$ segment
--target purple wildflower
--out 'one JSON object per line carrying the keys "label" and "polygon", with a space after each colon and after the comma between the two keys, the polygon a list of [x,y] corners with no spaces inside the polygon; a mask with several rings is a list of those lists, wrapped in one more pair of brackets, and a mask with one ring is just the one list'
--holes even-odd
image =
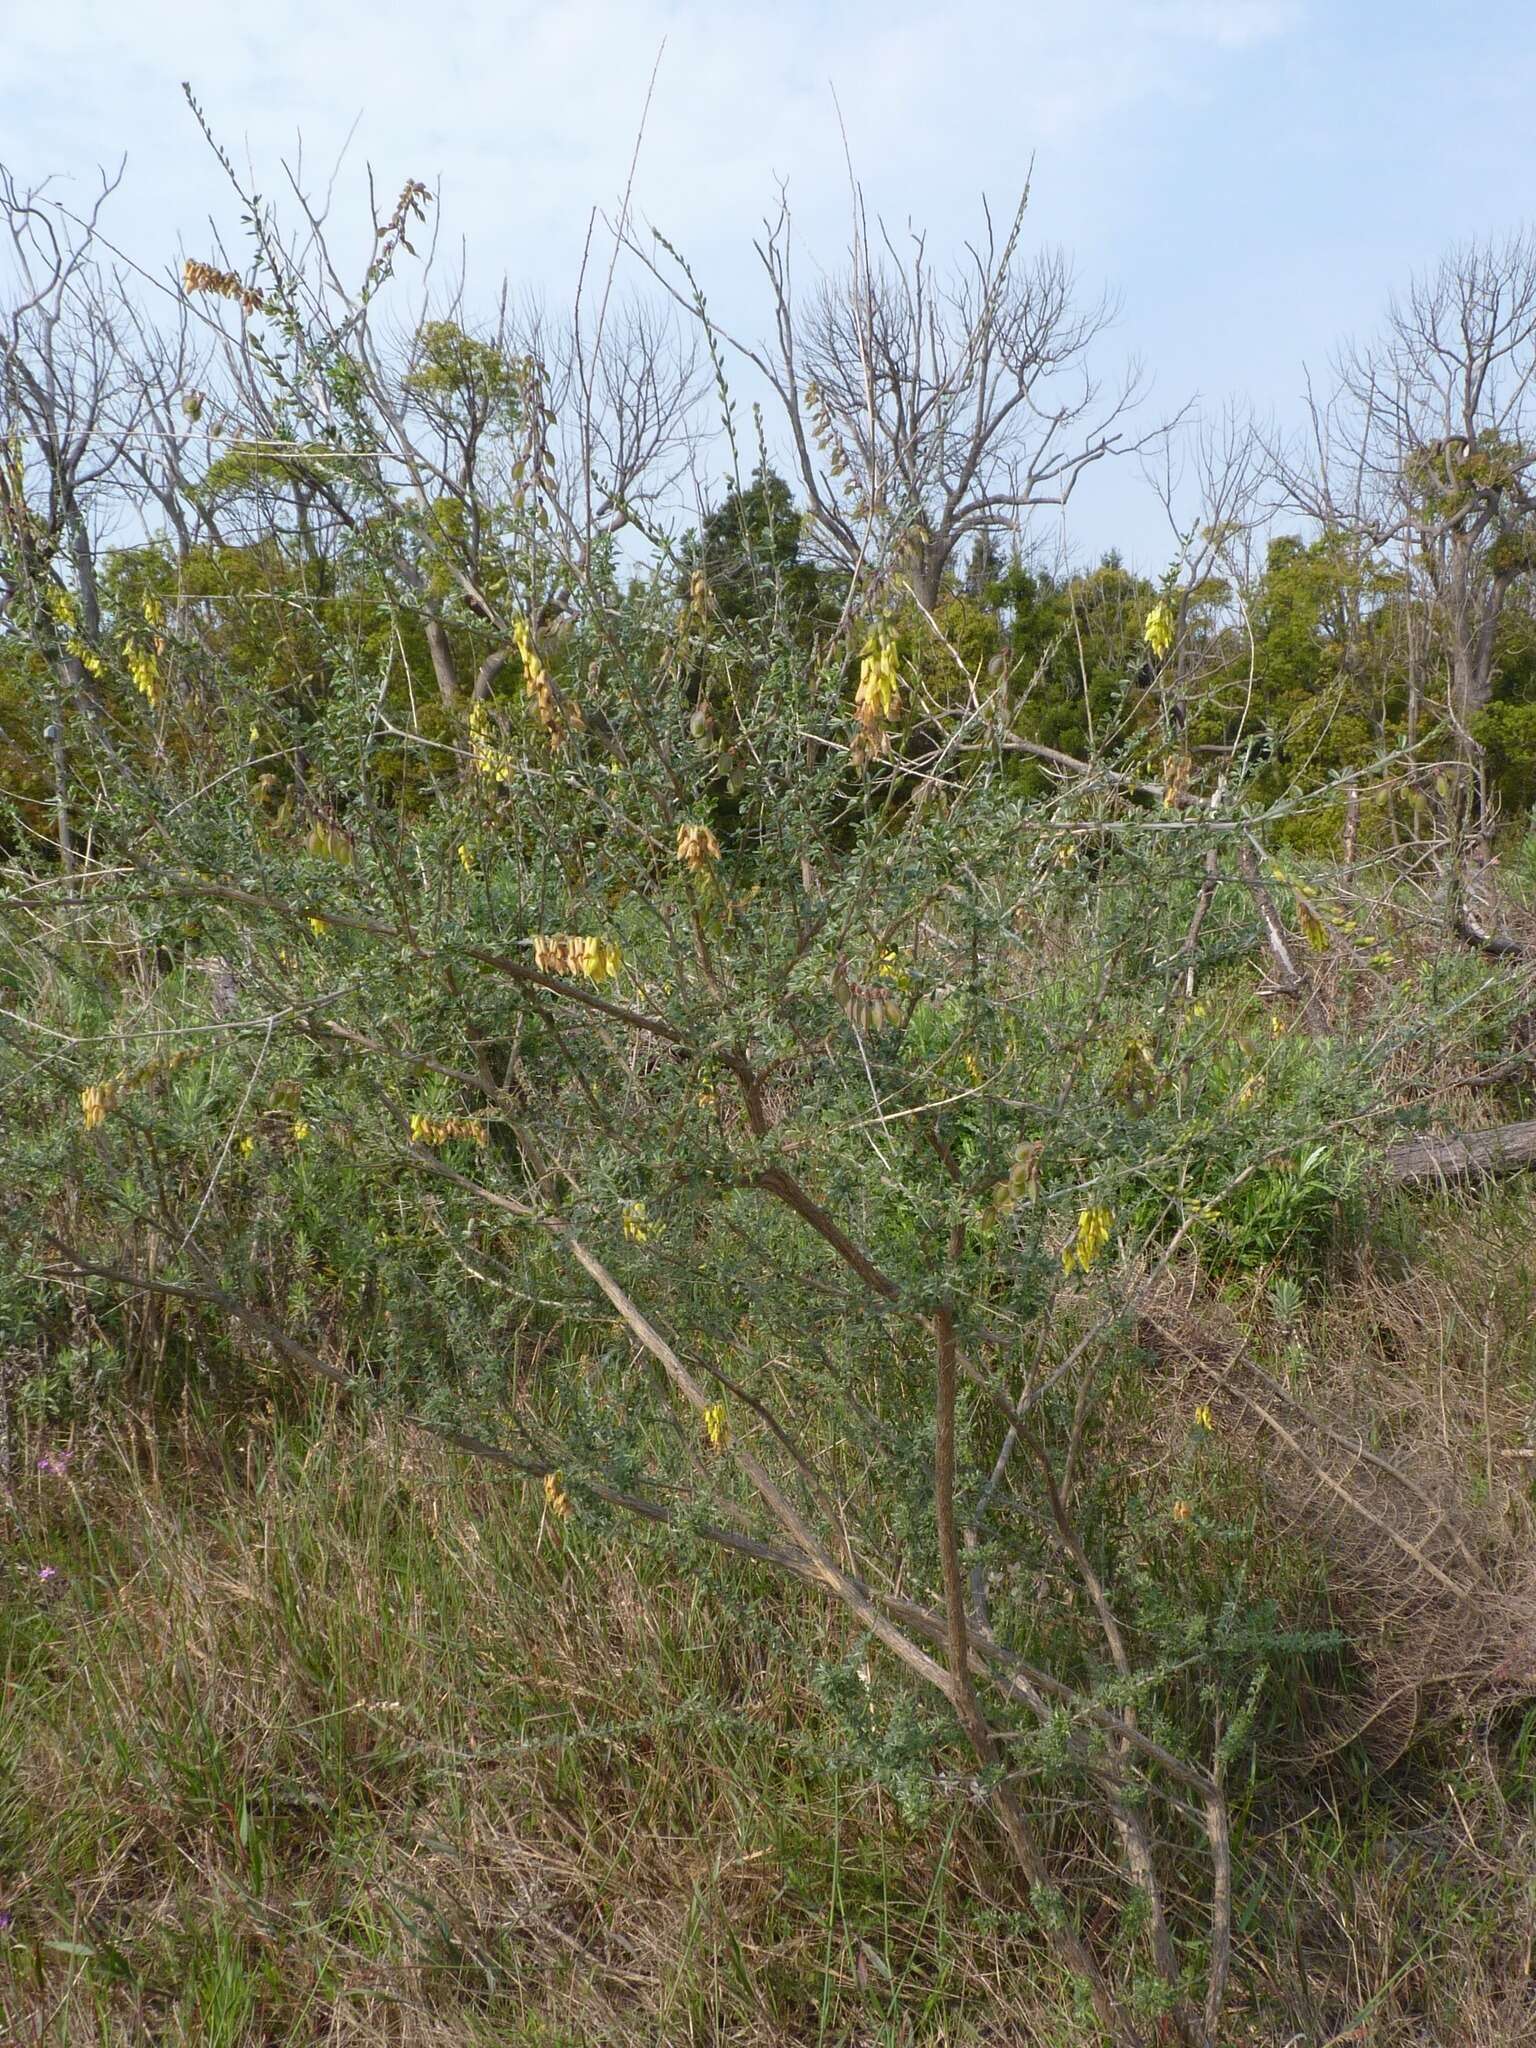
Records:
{"label": "purple wildflower", "polygon": [[46,1582],[54,1578],[57,1574],[57,1568],[51,1565],[40,1566],[37,1575],[40,1582]]}

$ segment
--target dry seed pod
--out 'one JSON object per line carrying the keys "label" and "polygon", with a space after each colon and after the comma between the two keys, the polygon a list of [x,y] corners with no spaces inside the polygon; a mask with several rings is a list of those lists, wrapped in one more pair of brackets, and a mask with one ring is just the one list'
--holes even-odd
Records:
{"label": "dry seed pod", "polygon": [[684,823],[677,828],[676,857],[695,873],[706,872],[712,863],[719,860],[721,851],[717,838],[708,826],[695,823]]}

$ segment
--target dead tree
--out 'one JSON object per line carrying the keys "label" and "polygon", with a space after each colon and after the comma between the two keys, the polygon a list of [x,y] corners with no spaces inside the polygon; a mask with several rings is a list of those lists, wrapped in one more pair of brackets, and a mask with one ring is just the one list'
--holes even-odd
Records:
{"label": "dead tree", "polygon": [[97,222],[118,181],[107,177],[83,220],[53,202],[43,189],[22,187],[10,171],[0,166],[0,244],[9,274],[0,327],[0,626],[11,622],[44,656],[55,683],[44,724],[53,767],[57,841],[61,865],[68,873],[76,862],[67,713],[83,718],[94,739],[111,749],[99,680],[102,619],[98,566],[100,535],[113,516],[108,502],[118,490],[124,451],[137,431],[138,414],[111,291],[98,262]]}
{"label": "dead tree", "polygon": [[[771,339],[759,345],[714,328],[696,289],[669,289],[766,379],[782,410],[793,466],[806,501],[808,535],[853,584],[876,585],[896,575],[930,611],[958,554],[972,540],[1016,529],[1033,508],[1065,505],[1084,471],[1108,455],[1147,444],[1129,439],[1126,421],[1141,384],[1135,365],[1107,389],[1089,362],[1114,309],[1106,298],[1080,304],[1070,263],[1058,250],[1024,256],[1021,241],[1029,195],[1026,190],[1001,241],[988,211],[983,235],[948,276],[935,269],[925,234],[913,232],[899,245],[878,222],[872,235],[859,203],[848,264],[799,300],[793,281],[791,215],[785,202],[757,245],[774,309]],[[665,276],[652,256],[632,243],[657,276]]]}
{"label": "dead tree", "polygon": [[1483,755],[1474,726],[1496,687],[1499,627],[1511,589],[1536,569],[1536,238],[1529,230],[1500,243],[1473,243],[1453,251],[1391,307],[1381,336],[1339,358],[1332,394],[1311,406],[1311,444],[1305,460],[1280,463],[1290,501],[1330,529],[1353,535],[1384,567],[1405,573],[1443,657],[1445,716],[1475,787],[1472,811],[1479,830],[1487,810]]}

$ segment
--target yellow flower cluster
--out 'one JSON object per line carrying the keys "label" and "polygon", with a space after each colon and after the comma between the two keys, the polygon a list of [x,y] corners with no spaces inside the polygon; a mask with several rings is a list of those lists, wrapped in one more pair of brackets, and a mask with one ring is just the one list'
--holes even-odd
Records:
{"label": "yellow flower cluster", "polygon": [[579,710],[574,706],[563,708],[555,693],[549,673],[534,645],[530,628],[525,620],[519,618],[513,621],[513,636],[522,665],[525,688],[537,718],[549,737],[552,745],[559,746],[564,740],[568,726],[581,727],[582,721]]}
{"label": "yellow flower cluster", "polygon": [[712,1451],[721,1452],[728,1446],[730,1439],[729,1419],[724,1403],[717,1401],[706,1406],[702,1412],[702,1421],[707,1442]]}
{"label": "yellow flower cluster", "polygon": [[551,1471],[545,1475],[543,1487],[546,1506],[550,1513],[562,1520],[568,1518],[572,1510],[571,1502],[563,1487],[561,1475],[558,1471]]}
{"label": "yellow flower cluster", "polygon": [[126,1095],[166,1074],[176,1071],[198,1055],[195,1047],[184,1047],[166,1056],[151,1060],[139,1068],[126,1070],[102,1082],[90,1084],[80,1092],[82,1119],[86,1129],[98,1129]]}
{"label": "yellow flower cluster", "polygon": [[480,1146],[487,1144],[487,1129],[483,1120],[464,1117],[434,1118],[424,1114],[413,1113],[408,1121],[412,1142],[425,1145],[437,1145],[453,1140],[464,1140]]}
{"label": "yellow flower cluster", "polygon": [[536,967],[542,972],[601,982],[615,979],[622,967],[622,954],[617,944],[610,940],[574,935],[537,935],[532,940]]}
{"label": "yellow flower cluster", "polygon": [[1148,613],[1144,623],[1144,640],[1154,657],[1161,662],[1173,647],[1176,632],[1175,612],[1166,599],[1161,599]]}
{"label": "yellow flower cluster", "polygon": [[707,825],[686,822],[677,828],[676,857],[695,873],[707,871],[711,863],[719,860],[721,851],[717,838]]}
{"label": "yellow flower cluster", "polygon": [[900,692],[896,642],[891,633],[876,627],[868,636],[861,651],[859,680],[855,698],[855,715],[859,728],[851,751],[855,765],[861,765],[885,751],[889,725],[900,711]]}
{"label": "yellow flower cluster", "polygon": [[643,1244],[649,1241],[654,1234],[654,1227],[642,1200],[633,1200],[623,1203],[621,1211],[621,1226],[625,1240],[637,1244]]}
{"label": "yellow flower cluster", "polygon": [[263,311],[264,301],[260,291],[244,285],[235,273],[222,270],[196,259],[189,258],[183,262],[182,277],[184,289],[190,294],[204,294],[216,296],[238,303],[247,314]]}
{"label": "yellow flower cluster", "polygon": [[[153,654],[130,643],[124,650],[125,664],[134,686],[145,699],[151,710],[157,709],[161,698],[161,686],[159,674]],[[156,652],[163,650],[163,640],[156,639]]]}
{"label": "yellow flower cluster", "polygon": [[49,585],[45,595],[46,608],[60,631],[59,637],[65,651],[76,659],[87,673],[99,681],[104,677],[104,667],[101,656],[80,636],[77,604],[72,593],[61,585]]}
{"label": "yellow flower cluster", "polygon": [[104,1122],[109,1111],[116,1107],[119,1097],[119,1082],[110,1081],[88,1085],[81,1093],[80,1098],[84,1125],[87,1130],[99,1127]]}
{"label": "yellow flower cluster", "polygon": [[495,782],[510,783],[516,775],[516,760],[511,751],[498,743],[491,711],[485,701],[477,701],[472,705],[469,716],[469,731],[471,758],[476,772],[488,780]]}
{"label": "yellow flower cluster", "polygon": [[1097,1206],[1083,1209],[1079,1214],[1074,1240],[1063,1250],[1062,1259],[1064,1272],[1070,1273],[1075,1266],[1085,1273],[1095,1265],[1108,1244],[1113,1222],[1113,1212],[1106,1207]]}

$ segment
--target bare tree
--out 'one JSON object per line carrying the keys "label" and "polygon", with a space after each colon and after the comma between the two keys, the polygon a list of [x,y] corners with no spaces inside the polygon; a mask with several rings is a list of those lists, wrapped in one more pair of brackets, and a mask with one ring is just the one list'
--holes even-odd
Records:
{"label": "bare tree", "polygon": [[920,603],[931,610],[947,570],[968,541],[1016,528],[1031,508],[1065,505],[1085,469],[1128,444],[1124,422],[1140,385],[1135,366],[1108,392],[1089,368],[1090,351],[1112,316],[1107,299],[1079,305],[1070,264],[1058,251],[1025,258],[1019,249],[1029,195],[1026,190],[1000,243],[988,210],[984,235],[950,277],[935,270],[925,235],[913,231],[900,247],[878,222],[873,239],[859,203],[848,264],[798,301],[792,276],[790,212],[784,203],[756,247],[773,295],[773,339],[761,347],[725,337],[769,381],[782,409],[813,536],[825,553],[857,582],[902,574]]}
{"label": "bare tree", "polygon": [[1444,656],[1445,710],[1459,750],[1481,784],[1483,762],[1473,723],[1491,700],[1497,677],[1498,632],[1510,591],[1536,568],[1536,236],[1527,230],[1500,243],[1473,243],[1454,250],[1392,306],[1380,338],[1341,356],[1332,395],[1312,405],[1311,445],[1306,460],[1281,463],[1291,500],[1327,527],[1356,534],[1367,549],[1403,568],[1420,597]]}
{"label": "bare tree", "polygon": [[1138,694],[1130,702],[1133,717],[1143,711],[1143,694],[1155,698],[1170,739],[1181,744],[1190,706],[1217,673],[1242,694],[1228,706],[1231,737],[1221,752],[1237,751],[1246,737],[1255,684],[1255,648],[1250,603],[1261,574],[1263,451],[1252,419],[1242,407],[1230,405],[1220,413],[1189,422],[1187,431],[1162,437],[1143,472],[1163,508],[1173,547],[1173,569],[1164,586],[1158,647],[1148,643]]}
{"label": "bare tree", "polygon": [[138,496],[146,525],[154,524],[171,542],[182,561],[200,540],[218,546],[223,539],[214,498],[202,488],[221,424],[219,404],[212,392],[215,365],[198,335],[185,300],[174,301],[169,318],[157,323],[134,296],[120,290],[116,295],[119,326],[125,338],[127,378],[112,407],[124,426],[124,484]]}
{"label": "bare tree", "polygon": [[98,262],[97,222],[118,181],[106,177],[86,217],[77,219],[39,188],[25,188],[0,165],[0,244],[10,276],[0,319],[0,623],[11,620],[45,653],[56,684],[45,727],[53,762],[59,857],[67,873],[75,863],[65,708],[85,716],[98,739],[107,740],[99,679],[102,618],[97,568],[100,534],[113,516],[104,506],[116,490],[125,448],[136,431],[138,414],[112,297]]}
{"label": "bare tree", "polygon": [[[191,266],[200,303],[222,337],[226,389],[239,432],[312,505],[369,551],[421,615],[439,694],[452,707],[466,695],[449,626],[470,624],[495,642],[481,662],[470,693],[483,696],[507,658],[515,615],[539,626],[557,615],[598,554],[666,496],[689,459],[697,384],[694,350],[670,320],[634,303],[613,304],[611,265],[594,309],[587,306],[585,270],[571,317],[561,324],[534,307],[510,315],[505,286],[489,322],[467,310],[462,278],[442,289],[434,278],[434,246],[423,247],[416,312],[404,327],[379,318],[379,296],[434,201],[426,186],[409,180],[387,214],[375,201],[371,248],[359,279],[341,276],[325,212],[289,173],[298,232],[281,236],[274,213],[248,192],[193,105],[254,230],[264,293],[211,266]],[[289,335],[279,358],[271,334],[251,331],[251,311],[281,312]]]}

